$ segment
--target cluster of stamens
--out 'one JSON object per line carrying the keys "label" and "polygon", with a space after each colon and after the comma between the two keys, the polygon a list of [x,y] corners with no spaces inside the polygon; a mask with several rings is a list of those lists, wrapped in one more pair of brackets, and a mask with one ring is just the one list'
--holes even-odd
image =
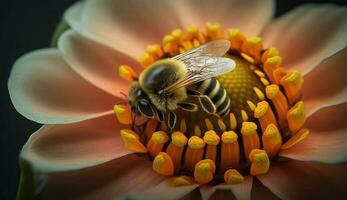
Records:
{"label": "cluster of stamens", "polygon": [[[197,27],[191,27],[185,32],[178,29],[168,35],[164,36],[162,45],[157,44],[148,46],[139,60],[140,64],[145,68],[159,59],[171,57],[191,49],[211,40],[222,39],[227,39],[231,41],[231,46],[228,54],[235,57],[239,60],[246,63],[252,74],[259,81],[260,86],[252,85],[252,94],[256,97],[242,102],[241,109],[232,111],[225,118],[207,117],[198,124],[191,124],[190,117],[186,116],[181,119],[177,130],[168,130],[167,125],[154,119],[148,120],[141,130],[123,129],[120,133],[127,148],[135,152],[148,154],[153,161],[153,169],[160,174],[170,176],[177,175],[172,183],[176,186],[191,184],[195,182],[201,184],[222,181],[228,184],[237,184],[242,182],[246,174],[254,176],[268,173],[270,166],[270,160],[276,160],[281,149],[288,149],[305,138],[310,132],[304,128],[305,118],[304,105],[300,98],[300,89],[304,80],[298,71],[289,72],[281,66],[282,60],[277,49],[273,48],[264,49],[261,38],[257,37],[247,37],[237,29],[228,29],[226,38],[222,27],[218,24],[206,23],[206,33],[201,32]],[[114,110],[119,121],[124,124],[132,124],[130,108],[126,105],[115,105]],[[119,75],[127,81],[134,81],[137,74],[130,66],[122,65],[119,69]],[[230,86],[226,80],[234,78],[232,73],[217,78],[227,91]],[[188,126],[193,126],[192,131]]]}

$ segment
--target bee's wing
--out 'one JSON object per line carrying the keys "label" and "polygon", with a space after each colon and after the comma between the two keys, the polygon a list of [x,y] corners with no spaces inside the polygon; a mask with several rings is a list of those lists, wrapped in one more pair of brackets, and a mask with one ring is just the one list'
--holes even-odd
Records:
{"label": "bee's wing", "polygon": [[216,40],[209,42],[198,47],[173,57],[173,59],[182,61],[183,62],[192,58],[192,57],[203,56],[224,56],[227,51],[229,50],[230,46],[230,41],[226,40]]}
{"label": "bee's wing", "polygon": [[196,56],[198,57],[193,57],[185,60],[185,64],[187,68],[187,72],[184,77],[173,84],[164,89],[164,91],[171,92],[179,88],[191,85],[192,84],[215,77],[230,71],[234,69],[236,65],[232,59],[224,57],[210,56]]}

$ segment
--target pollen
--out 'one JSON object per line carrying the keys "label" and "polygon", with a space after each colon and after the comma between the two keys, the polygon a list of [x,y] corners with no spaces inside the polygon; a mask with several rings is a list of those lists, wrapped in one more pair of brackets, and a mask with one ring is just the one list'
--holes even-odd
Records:
{"label": "pollen", "polygon": [[119,76],[124,79],[130,82],[134,81],[135,80],[137,76],[135,72],[132,67],[131,67],[127,65],[123,65],[119,66]]}
{"label": "pollen", "polygon": [[153,167],[154,171],[155,171],[160,174],[169,176],[173,175],[174,170],[174,166],[170,156],[166,153],[165,152],[161,152],[154,158],[153,163]]}
{"label": "pollen", "polygon": [[131,116],[131,111],[129,107],[125,105],[115,105],[114,108],[114,112],[117,118],[120,123],[128,125],[132,123]]}
{"label": "pollen", "polygon": [[242,183],[244,181],[244,177],[236,170],[234,169],[230,169],[226,171],[224,175],[224,179],[226,184],[234,185],[237,184]]}
{"label": "pollen", "polygon": [[120,131],[120,134],[123,140],[125,147],[130,150],[136,152],[144,153],[148,151],[147,150],[145,146],[140,142],[139,137],[134,131],[128,129],[124,129]]}
{"label": "pollen", "polygon": [[[176,29],[163,36],[161,44],[148,44],[139,60],[139,64],[144,68],[161,59],[168,59],[190,50],[213,40],[225,39],[230,41],[230,48],[224,56],[234,60],[237,65],[234,70],[216,77],[216,82],[202,82],[202,86],[209,86],[202,95],[208,96],[216,108],[223,105],[221,113],[225,112],[222,117],[217,113],[208,113],[205,107],[201,106],[198,94],[188,94],[186,100],[187,105],[195,105],[195,110],[177,108],[176,110],[171,110],[175,115],[176,126],[168,126],[168,112],[163,112],[163,118],[157,119],[158,112],[153,118],[143,120],[143,123],[135,123],[134,117],[129,106],[120,104],[114,105],[114,112],[118,121],[130,128],[121,130],[120,134],[126,148],[138,154],[147,154],[153,165],[153,170],[161,175],[170,176],[178,176],[171,179],[170,184],[176,187],[194,184],[216,184],[223,183],[231,185],[242,184],[245,176],[256,176],[266,174],[271,169],[270,164],[278,161],[278,155],[280,151],[284,151],[303,141],[311,132],[305,128],[306,117],[304,103],[301,98],[301,89],[304,82],[303,76],[297,71],[291,71],[285,64],[277,48],[264,46],[262,38],[255,36],[248,36],[238,29],[233,27],[225,29],[222,24],[207,22],[203,31],[197,26],[191,26],[187,30]],[[130,65],[120,65],[118,71],[118,75],[129,82],[137,82],[139,74]],[[198,83],[194,83],[191,87],[187,85],[186,89],[198,88]],[[226,89],[218,92],[219,88]]]}

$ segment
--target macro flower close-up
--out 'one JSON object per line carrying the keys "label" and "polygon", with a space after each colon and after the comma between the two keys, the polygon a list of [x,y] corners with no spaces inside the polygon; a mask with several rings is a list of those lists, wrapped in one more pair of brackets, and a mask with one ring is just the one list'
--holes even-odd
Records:
{"label": "macro flower close-up", "polygon": [[55,43],[52,47],[29,52],[17,59],[13,66],[8,82],[8,89],[12,103],[17,111],[26,118],[44,125],[32,134],[20,152],[19,159],[21,175],[17,199],[137,199],[141,200],[216,199],[347,199],[347,123],[344,115],[347,109],[347,7],[330,4],[303,4],[277,18],[274,17],[276,1],[208,0],[86,0],[75,3],[65,11],[61,23],[55,34]]}

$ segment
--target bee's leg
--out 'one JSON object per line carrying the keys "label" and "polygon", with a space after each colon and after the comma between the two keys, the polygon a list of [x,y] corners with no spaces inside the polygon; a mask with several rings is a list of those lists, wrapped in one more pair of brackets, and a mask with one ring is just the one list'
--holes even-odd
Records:
{"label": "bee's leg", "polygon": [[182,109],[190,112],[196,112],[198,110],[198,106],[196,104],[192,103],[184,102],[180,102],[182,103],[177,103],[177,106]]}
{"label": "bee's leg", "polygon": [[170,110],[168,117],[168,123],[167,123],[169,128],[172,130],[175,126],[177,119],[177,117],[175,113],[171,111]]}
{"label": "bee's leg", "polygon": [[202,94],[198,91],[193,89],[187,89],[187,95],[192,96],[199,96]]}
{"label": "bee's leg", "polygon": [[154,109],[156,113],[156,116],[159,122],[162,122],[164,120],[164,116],[163,112],[158,109],[154,108],[156,109]]}
{"label": "bee's leg", "polygon": [[216,107],[210,98],[206,95],[200,95],[199,97],[199,101],[204,111],[208,113],[212,114],[216,113]]}

